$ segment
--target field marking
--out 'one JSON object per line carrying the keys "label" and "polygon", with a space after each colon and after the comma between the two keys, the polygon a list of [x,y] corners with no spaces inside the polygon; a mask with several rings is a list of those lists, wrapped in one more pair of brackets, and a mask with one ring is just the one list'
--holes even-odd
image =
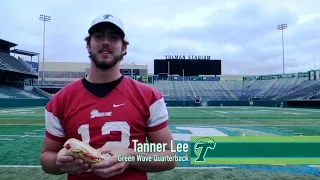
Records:
{"label": "field marking", "polygon": [[0,110],[20,110],[18,109],[22,110],[20,109],[24,110],[28,110],[39,109],[44,109],[44,107],[40,106],[42,107],[28,107],[30,108],[23,107],[9,108],[0,108]]}
{"label": "field marking", "polygon": [[230,169],[235,168],[237,167],[222,166],[218,167],[176,167],[173,169],[180,169],[178,170],[189,169]]}
{"label": "field marking", "polygon": [[0,165],[0,167],[9,168],[41,168],[41,166],[26,165]]}
{"label": "field marking", "polygon": [[303,135],[305,133],[291,133],[294,135]]}
{"label": "field marking", "polygon": [[227,127],[228,131],[229,129],[232,130],[236,130],[242,132],[240,131],[245,131],[254,133],[259,134],[264,134],[272,136],[277,136],[274,134],[269,133],[258,131],[246,129],[237,128]]}
{"label": "field marking", "polygon": [[44,124],[1,124],[0,122],[0,126],[34,126],[32,125],[37,126],[44,126]]}
{"label": "field marking", "polygon": [[7,115],[5,114],[11,115],[15,113],[28,113],[33,114],[36,112],[32,110],[0,110],[0,114],[5,115]]}
{"label": "field marking", "polygon": [[320,168],[320,165],[308,165],[309,167],[316,168]]}
{"label": "field marking", "polygon": [[240,121],[239,120],[241,119],[237,118],[230,116],[224,115],[217,113],[210,112],[206,111],[199,110],[197,109],[193,109],[200,112],[209,114],[214,115],[215,115],[226,118],[236,120]]}
{"label": "field marking", "polygon": [[289,129],[283,129],[280,131],[287,132],[293,132],[293,130],[289,130],[291,129],[287,130]]}
{"label": "field marking", "polygon": [[[43,118],[44,120],[44,116],[40,115],[28,115],[24,114],[20,115],[19,115],[8,114],[4,116],[15,116],[13,117],[2,117],[2,115],[0,115],[0,119],[19,119],[23,120],[29,118]],[[38,119],[41,120],[43,119]]]}
{"label": "field marking", "polygon": [[309,115],[306,113],[302,113],[288,112],[284,112],[284,114],[291,115]]}
{"label": "field marking", "polygon": [[[290,125],[258,125],[260,124],[256,125],[239,125],[241,124],[237,125],[225,124],[209,125],[196,125],[192,124],[188,125],[177,124],[171,123],[170,125],[178,126],[195,127],[221,127],[219,126],[227,127],[231,126],[238,127],[246,127],[244,126],[252,127],[259,126],[260,128],[260,126],[264,127],[262,126],[268,127],[281,127],[286,126],[291,127],[289,126],[296,127],[300,127],[304,126],[304,127],[308,126],[312,126],[312,127],[316,126],[320,126],[320,124],[318,125],[310,124],[312,125],[296,125],[298,124]],[[281,128],[277,128],[279,129]],[[282,127],[281,129],[283,129]]]}
{"label": "field marking", "polygon": [[[176,124],[173,122],[174,123],[170,123],[170,125],[180,126],[195,127],[193,126],[200,127],[208,127],[225,126],[240,126],[238,127],[245,126],[260,126],[277,127],[289,126],[296,127],[302,127],[313,126],[320,126],[320,124],[316,125],[315,124],[305,125],[299,125],[295,124],[289,125],[291,124],[283,125],[264,125],[258,124],[254,125],[250,124],[246,125],[242,124],[235,124],[233,125],[229,124],[225,124],[207,125],[199,125],[189,124],[188,126],[187,122],[184,124]],[[44,126],[44,124],[1,124],[0,122],[0,126]],[[44,127],[43,129],[45,129]]]}
{"label": "field marking", "polygon": [[7,141],[11,141],[15,139],[4,138],[0,138],[0,142],[2,140]]}
{"label": "field marking", "polygon": [[31,137],[38,138],[42,138],[45,136],[41,135],[43,136],[39,135],[0,135],[0,137]]}
{"label": "field marking", "polygon": [[225,109],[233,109],[231,108],[238,109],[250,109],[267,110],[265,109],[274,110],[275,112],[284,111],[297,111],[304,112],[315,113],[319,113],[320,111],[320,110],[315,109],[311,109],[295,108],[278,108],[272,107],[254,106],[224,106],[223,108],[219,106],[208,106],[204,107],[200,106],[202,107],[168,107],[168,109],[182,109],[180,110],[187,109],[210,109],[214,110]]}
{"label": "field marking", "polygon": [[[235,167],[222,166],[218,167],[175,167],[174,169],[182,170],[187,169],[226,169],[237,168]],[[29,165],[0,165],[0,168],[41,168],[41,166]]]}
{"label": "field marking", "polygon": [[292,108],[285,108],[285,110],[291,111],[295,111],[308,112],[319,113],[320,111],[319,110],[311,109],[306,109]]}
{"label": "field marking", "polygon": [[[223,166],[218,166],[214,167],[175,167],[174,169],[182,170],[189,169],[193,170],[200,169],[234,169],[237,167]],[[41,166],[29,165],[0,165],[0,168],[41,168]],[[320,167],[320,165],[307,165],[310,167],[316,168]],[[288,165],[282,164],[274,164],[274,166],[286,166]]]}
{"label": "field marking", "polygon": [[184,127],[176,126],[176,129],[179,130],[186,130],[191,132],[191,134],[177,133],[172,133],[173,137],[175,141],[186,141],[190,142],[190,138],[195,135],[198,136],[228,136],[228,135],[214,128],[206,128],[188,127]]}

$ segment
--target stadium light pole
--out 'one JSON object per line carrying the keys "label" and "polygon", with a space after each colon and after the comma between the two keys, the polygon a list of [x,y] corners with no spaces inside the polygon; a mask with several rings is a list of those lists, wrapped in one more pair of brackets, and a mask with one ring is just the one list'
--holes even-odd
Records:
{"label": "stadium light pole", "polygon": [[43,37],[43,55],[42,70],[42,85],[44,85],[44,65],[45,49],[45,23],[50,21],[51,19],[51,17],[49,16],[40,14],[39,20],[44,22],[44,26]]}
{"label": "stadium light pole", "polygon": [[284,45],[283,30],[286,29],[287,29],[287,24],[286,23],[284,24],[277,25],[277,29],[282,31],[282,44],[283,58],[283,74],[285,74],[285,70],[284,59]]}
{"label": "stadium light pole", "polygon": [[185,105],[185,89],[184,84],[185,86],[184,79],[184,69],[182,69],[183,79],[183,108]]}

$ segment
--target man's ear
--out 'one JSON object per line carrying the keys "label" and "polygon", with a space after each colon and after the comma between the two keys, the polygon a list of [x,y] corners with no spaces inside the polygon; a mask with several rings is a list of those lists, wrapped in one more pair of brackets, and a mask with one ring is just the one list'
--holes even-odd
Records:
{"label": "man's ear", "polygon": [[89,45],[87,43],[86,48],[89,53],[91,51]]}
{"label": "man's ear", "polygon": [[127,53],[127,49],[124,47],[122,51],[122,55],[126,55]]}

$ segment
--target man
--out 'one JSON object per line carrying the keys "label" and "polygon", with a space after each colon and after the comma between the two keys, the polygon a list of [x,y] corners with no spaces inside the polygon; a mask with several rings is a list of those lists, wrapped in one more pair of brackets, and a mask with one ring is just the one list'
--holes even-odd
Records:
{"label": "man", "polygon": [[[87,179],[91,180],[100,179],[137,179],[142,180],[147,178],[146,172],[156,172],[173,169],[176,165],[175,162],[156,162],[118,161],[117,157],[120,154],[124,156],[135,156],[139,153],[133,150],[134,146],[133,140],[138,140],[139,143],[149,142],[156,143],[167,143],[165,151],[158,153],[151,152],[139,154],[150,156],[155,154],[162,155],[174,155],[169,151],[172,138],[171,132],[168,127],[168,112],[162,96],[158,91],[146,85],[124,76],[120,72],[120,62],[127,53],[127,45],[129,44],[125,39],[125,32],[121,21],[111,15],[105,15],[96,18],[89,29],[89,36],[85,38],[88,52],[91,62],[89,75],[85,78],[74,82],[67,85],[55,95],[45,107],[45,119],[46,133],[40,158],[41,165],[44,171],[51,174],[68,174],[68,179]],[[70,156],[63,155],[59,152],[63,147],[64,142],[70,138],[76,138],[88,144],[104,153],[108,153],[113,156],[105,162],[95,164],[90,167],[79,159],[74,159]]]}

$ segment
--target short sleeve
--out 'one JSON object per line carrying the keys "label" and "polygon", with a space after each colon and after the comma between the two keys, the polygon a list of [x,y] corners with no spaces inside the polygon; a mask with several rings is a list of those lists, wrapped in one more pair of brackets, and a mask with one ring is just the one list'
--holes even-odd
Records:
{"label": "short sleeve", "polygon": [[62,125],[61,108],[63,108],[59,102],[59,94],[56,94],[48,103],[45,108],[45,122],[46,134],[45,134],[49,139],[60,142],[65,141],[65,136],[64,129]]}
{"label": "short sleeve", "polygon": [[151,104],[149,108],[150,116],[147,123],[148,129],[148,131],[156,131],[161,129],[167,126],[169,117],[168,115],[168,111],[163,97],[160,97],[160,98],[156,100]]}

